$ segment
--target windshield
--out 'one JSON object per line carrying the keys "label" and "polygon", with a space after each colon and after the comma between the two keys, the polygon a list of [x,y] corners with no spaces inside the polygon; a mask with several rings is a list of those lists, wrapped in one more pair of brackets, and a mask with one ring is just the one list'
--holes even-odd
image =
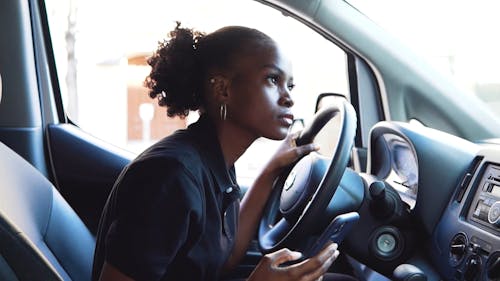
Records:
{"label": "windshield", "polygon": [[500,39],[498,35],[500,2],[492,0],[464,1],[442,0],[443,1],[417,0],[402,1],[396,0],[381,0],[377,1],[365,0],[348,0],[349,3],[376,23],[400,39],[404,44],[423,57],[433,66],[444,74],[450,77],[464,92],[475,95],[489,107],[496,116],[500,118]]}

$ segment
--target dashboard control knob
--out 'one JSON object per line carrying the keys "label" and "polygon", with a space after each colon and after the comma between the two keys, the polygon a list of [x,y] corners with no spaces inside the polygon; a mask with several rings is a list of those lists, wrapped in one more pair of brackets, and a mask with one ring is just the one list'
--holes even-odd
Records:
{"label": "dashboard control knob", "polygon": [[453,266],[457,266],[461,262],[464,257],[466,253],[467,245],[467,240],[466,236],[462,233],[459,233],[452,238],[450,245],[450,264]]}
{"label": "dashboard control knob", "polygon": [[417,267],[413,265],[409,264],[401,264],[394,270],[393,275],[393,280],[396,281],[427,281],[427,277],[424,272]]}
{"label": "dashboard control knob", "polygon": [[481,270],[481,259],[480,257],[476,255],[472,255],[467,261],[464,274],[464,280],[468,281],[472,281],[479,280],[478,278],[480,274]]}
{"label": "dashboard control knob", "polygon": [[370,195],[372,198],[370,205],[371,209],[376,217],[382,218],[387,217],[393,214],[395,209],[395,203],[392,197],[387,195],[385,183],[381,181],[375,181],[369,185],[369,189]]}
{"label": "dashboard control knob", "polygon": [[462,244],[457,244],[455,245],[451,245],[451,247],[450,252],[454,255],[458,256],[462,256],[465,252],[466,248],[466,246]]}
{"label": "dashboard control knob", "polygon": [[379,200],[385,198],[385,184],[381,181],[376,181],[372,183],[371,183],[369,187],[369,190],[370,194],[374,200]]}
{"label": "dashboard control knob", "polygon": [[500,201],[498,201],[491,205],[491,206],[488,213],[488,222],[491,224],[495,225],[496,227],[500,227]]}

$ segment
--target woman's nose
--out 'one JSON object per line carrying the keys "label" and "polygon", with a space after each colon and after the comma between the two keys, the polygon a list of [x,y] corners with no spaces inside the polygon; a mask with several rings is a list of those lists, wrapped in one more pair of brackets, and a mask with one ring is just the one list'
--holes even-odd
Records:
{"label": "woman's nose", "polygon": [[286,107],[292,107],[294,104],[294,102],[292,98],[291,97],[290,92],[288,89],[284,89],[281,94],[280,97],[279,104]]}
{"label": "woman's nose", "polygon": [[294,105],[294,101],[289,97],[285,98],[284,97],[283,106],[289,107],[292,107]]}

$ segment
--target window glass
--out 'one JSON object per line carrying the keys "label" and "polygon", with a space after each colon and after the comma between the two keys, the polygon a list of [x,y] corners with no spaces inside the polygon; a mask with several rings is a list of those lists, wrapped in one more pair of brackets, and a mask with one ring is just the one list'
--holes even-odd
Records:
{"label": "window glass", "polygon": [[[313,114],[317,95],[326,92],[335,92],[348,96],[345,52],[301,23],[271,8],[251,0],[181,1],[147,0],[137,1],[99,0],[46,0],[47,8],[57,67],[66,113],[70,119],[84,130],[104,140],[137,153],[161,138],[180,128],[184,128],[197,119],[197,113],[191,114],[187,119],[167,118],[165,109],[157,106],[155,101],[149,98],[143,82],[150,70],[146,60],[156,48],[158,41],[162,40],[178,20],[185,26],[209,33],[225,25],[242,25],[259,29],[275,39],[293,62],[295,88],[292,94],[295,104],[293,110],[296,117],[308,121]],[[258,139],[237,164],[238,176],[251,178],[267,159],[276,146],[276,142]]]}
{"label": "window glass", "polygon": [[439,1],[421,0],[400,1],[396,0],[380,0],[376,1],[364,0],[348,0],[348,2],[382,27],[397,37],[410,48],[423,57],[433,66],[451,79],[468,94],[475,95],[487,105],[496,115],[500,118],[500,77],[499,73],[500,57],[500,37],[496,36],[500,22],[498,15],[500,8],[500,2],[495,0],[469,0],[463,1],[443,0]]}

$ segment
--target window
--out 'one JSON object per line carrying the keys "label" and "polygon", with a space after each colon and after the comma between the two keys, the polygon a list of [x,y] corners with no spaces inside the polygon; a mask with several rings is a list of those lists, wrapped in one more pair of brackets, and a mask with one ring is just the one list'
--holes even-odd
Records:
{"label": "window", "polygon": [[[182,25],[206,32],[210,32],[227,25],[242,25],[257,28],[274,38],[290,56],[294,66],[294,80],[297,85],[293,92],[295,102],[294,113],[297,118],[302,118],[307,122],[314,112],[316,98],[320,93],[335,92],[348,96],[345,52],[301,23],[271,8],[250,0],[184,1],[169,1],[153,0],[137,1],[97,0],[87,1],[47,0],[47,10],[65,108],[68,117],[82,129],[104,140],[137,153],[159,139],[196,120],[196,114],[192,114],[185,120],[178,118],[167,118],[164,108],[159,108],[154,101],[147,96],[143,83],[150,70],[146,62],[148,56],[155,50],[157,45],[175,25],[175,21],[181,21]],[[269,156],[278,143],[259,139],[237,163],[239,178],[252,178]]]}
{"label": "window", "polygon": [[491,109],[496,116],[500,118],[500,77],[498,67],[500,63],[500,39],[496,36],[500,20],[497,14],[500,8],[500,2],[488,0],[474,1],[408,1],[386,0],[374,1],[354,0],[347,1],[382,27],[394,35],[439,71],[450,78],[459,87],[466,93],[477,96],[481,100]]}

